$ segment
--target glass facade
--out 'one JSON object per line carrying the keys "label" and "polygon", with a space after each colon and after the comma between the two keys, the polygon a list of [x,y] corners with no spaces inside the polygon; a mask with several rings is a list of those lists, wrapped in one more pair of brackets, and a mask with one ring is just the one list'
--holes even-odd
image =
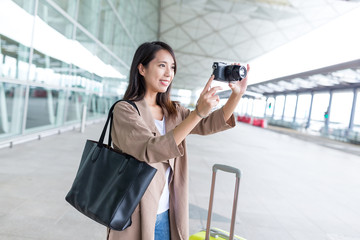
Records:
{"label": "glass facade", "polygon": [[[294,129],[307,132],[316,135],[321,135],[333,139],[350,142],[354,142],[358,143],[358,139],[360,127],[360,113],[359,108],[360,102],[359,93],[359,89],[353,89],[351,90],[341,90],[313,92],[313,99],[311,93],[303,93],[271,96],[253,99],[245,97],[241,100],[236,110],[237,114],[241,116],[249,116],[255,118],[266,118],[269,124],[271,125]],[[326,112],[330,110],[328,115]]]}
{"label": "glass facade", "polygon": [[122,96],[127,86],[127,76],[133,55],[138,45],[144,42],[157,40],[159,19],[159,0],[144,1],[106,0],[5,0],[0,2],[0,7],[6,7],[14,18],[8,22],[19,22],[17,34],[0,27],[0,142],[19,136],[51,129],[80,124],[82,120],[84,110],[86,110],[86,120],[92,120],[105,117],[111,104]]}

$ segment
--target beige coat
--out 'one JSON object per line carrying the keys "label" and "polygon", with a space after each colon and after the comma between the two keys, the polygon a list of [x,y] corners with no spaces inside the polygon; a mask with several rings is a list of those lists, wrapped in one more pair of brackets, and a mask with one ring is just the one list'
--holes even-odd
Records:
{"label": "beige coat", "polygon": [[[173,129],[185,119],[191,111],[179,105],[177,107],[178,114],[175,118],[169,118],[167,112],[164,108],[166,134],[162,136],[158,131],[155,125],[154,120],[145,100],[135,102],[142,116],[139,116],[135,108],[126,102],[121,102],[116,105],[114,109],[114,120],[111,134],[115,148],[133,156],[139,160],[147,162],[153,167],[158,169],[156,174],[132,216],[132,225],[123,231],[108,230],[108,239],[113,240],[153,240],[158,204],[165,182],[165,172],[169,165],[172,170],[169,187],[170,195],[170,206],[169,204],[171,240],[176,240],[180,239],[187,240],[189,236],[188,181],[188,168],[185,139],[180,145],[176,144],[173,134]],[[207,118],[202,120],[190,133],[205,135],[215,133],[235,126],[235,120],[233,115],[227,122],[225,122],[222,108],[210,114]]]}

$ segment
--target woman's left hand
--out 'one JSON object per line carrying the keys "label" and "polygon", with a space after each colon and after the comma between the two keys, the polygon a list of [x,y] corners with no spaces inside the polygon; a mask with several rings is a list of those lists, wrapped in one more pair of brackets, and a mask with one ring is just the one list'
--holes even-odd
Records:
{"label": "woman's left hand", "polygon": [[[250,69],[250,67],[248,63],[247,65],[247,74],[246,78],[245,78],[240,81],[234,81],[229,83],[229,87],[231,88],[233,94],[242,96],[245,92],[247,88],[247,82],[248,76]],[[238,63],[236,63],[232,65],[241,65]]]}

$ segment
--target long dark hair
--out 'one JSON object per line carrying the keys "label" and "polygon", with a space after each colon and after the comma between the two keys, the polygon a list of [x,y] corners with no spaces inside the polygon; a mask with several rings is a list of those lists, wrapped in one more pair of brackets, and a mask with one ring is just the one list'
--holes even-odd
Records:
{"label": "long dark hair", "polygon": [[[150,61],[154,59],[156,54],[160,50],[167,50],[172,56],[174,60],[175,65],[174,76],[176,72],[176,62],[175,55],[172,48],[167,44],[163,42],[157,41],[152,42],[146,42],[140,45],[136,51],[133,58],[132,64],[130,69],[129,82],[127,89],[124,95],[123,99],[127,100],[138,101],[143,99],[145,95],[146,91],[146,86],[144,77],[140,73],[138,69],[139,64],[141,64],[146,68]],[[158,93],[156,97],[156,103],[167,110],[170,116],[174,116],[176,113],[176,107],[175,102],[170,101],[170,94],[172,82],[167,89],[167,91],[163,93]]]}

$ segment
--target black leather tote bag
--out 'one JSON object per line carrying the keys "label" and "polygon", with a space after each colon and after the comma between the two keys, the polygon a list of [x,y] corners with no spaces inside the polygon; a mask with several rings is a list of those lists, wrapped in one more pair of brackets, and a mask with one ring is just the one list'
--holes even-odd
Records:
{"label": "black leather tote bag", "polygon": [[[122,231],[131,225],[131,216],[155,174],[157,170],[146,163],[139,161],[133,157],[115,150],[111,148],[111,128],[113,116],[113,110],[117,102],[125,100],[119,100],[111,107],[99,141],[87,140],[82,156],[79,168],[72,186],[65,199],[79,211],[95,221],[112,229]],[[108,141],[108,145],[103,144],[109,122],[110,122],[110,131]],[[134,102],[126,101],[134,106],[140,115],[139,111]]]}

